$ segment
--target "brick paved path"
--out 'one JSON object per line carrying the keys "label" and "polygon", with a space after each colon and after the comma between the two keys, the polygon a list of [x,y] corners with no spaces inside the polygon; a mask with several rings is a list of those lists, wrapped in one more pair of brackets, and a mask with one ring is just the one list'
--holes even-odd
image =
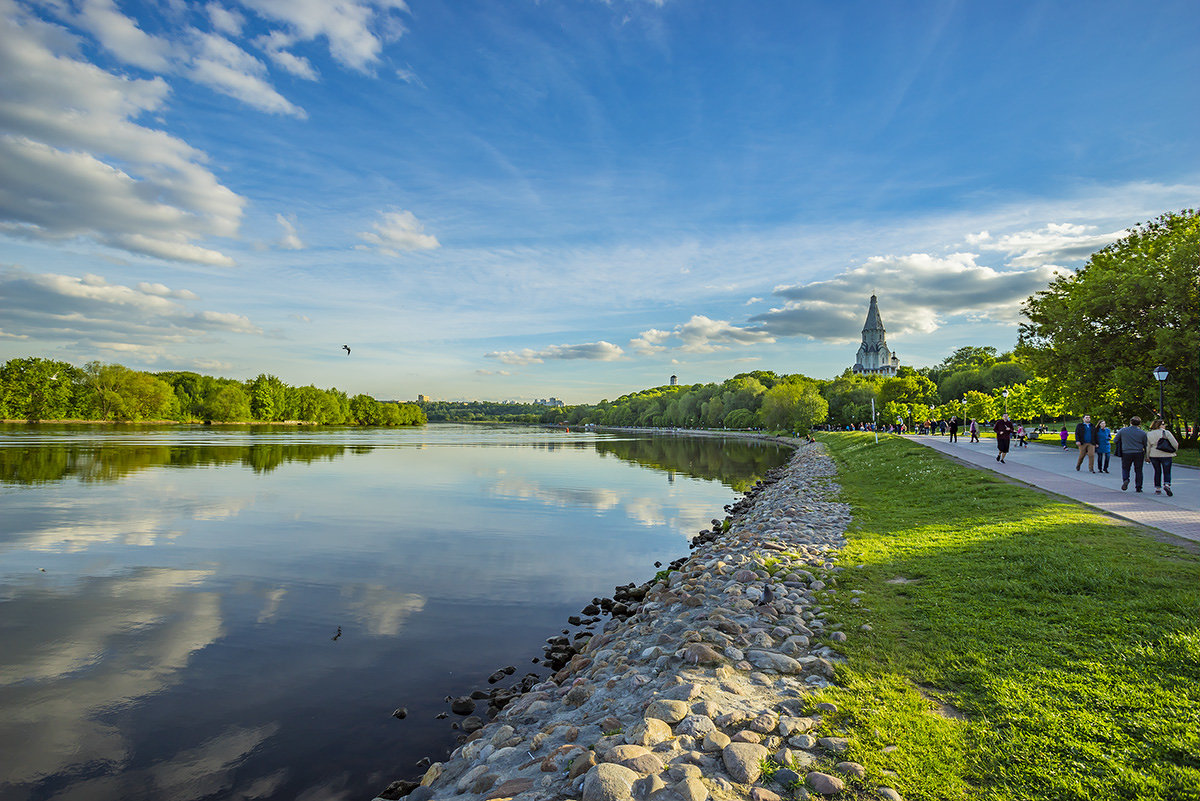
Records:
{"label": "brick paved path", "polygon": [[1012,448],[1003,466],[994,460],[997,452],[994,439],[984,439],[980,443],[970,444],[967,437],[960,437],[958,443],[950,443],[947,436],[912,436],[912,440],[981,468],[1003,474],[1036,487],[1077,500],[1118,517],[1158,529],[1179,537],[1200,542],[1200,470],[1177,465],[1173,467],[1172,486],[1174,497],[1154,495],[1152,467],[1145,465],[1143,494],[1136,494],[1132,474],[1128,491],[1121,492],[1120,460],[1112,460],[1109,474],[1089,474],[1086,458],[1079,473],[1074,470],[1078,453],[1074,446],[1066,452],[1056,445],[1031,445],[1026,448]]}

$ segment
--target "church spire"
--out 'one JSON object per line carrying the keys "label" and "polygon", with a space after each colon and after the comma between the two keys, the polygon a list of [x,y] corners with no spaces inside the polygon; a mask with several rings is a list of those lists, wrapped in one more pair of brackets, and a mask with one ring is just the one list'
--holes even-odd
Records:
{"label": "church spire", "polygon": [[863,329],[864,332],[871,331],[883,331],[883,327],[878,308],[876,295],[872,294],[870,301],[868,313]]}
{"label": "church spire", "polygon": [[862,341],[857,354],[856,362],[852,369],[855,374],[880,374],[888,376],[895,375],[898,369],[898,359],[888,348],[885,337],[885,331],[879,311],[876,294],[871,294],[869,308],[862,332]]}

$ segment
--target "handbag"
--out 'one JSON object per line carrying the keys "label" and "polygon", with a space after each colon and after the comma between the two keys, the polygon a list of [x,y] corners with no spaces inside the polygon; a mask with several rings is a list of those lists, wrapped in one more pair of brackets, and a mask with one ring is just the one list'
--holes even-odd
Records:
{"label": "handbag", "polygon": [[1112,452],[1114,457],[1119,458],[1123,456],[1122,441],[1120,434],[1118,434],[1114,439],[1112,445]]}
{"label": "handbag", "polygon": [[1166,435],[1164,430],[1164,433],[1158,440],[1155,447],[1157,450],[1168,453],[1174,454],[1177,450],[1176,446],[1172,444],[1170,440]]}

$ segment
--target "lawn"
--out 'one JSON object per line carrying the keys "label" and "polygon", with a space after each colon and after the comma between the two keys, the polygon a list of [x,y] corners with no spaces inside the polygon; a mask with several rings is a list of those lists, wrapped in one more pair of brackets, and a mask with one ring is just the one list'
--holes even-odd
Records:
{"label": "lawn", "polygon": [[[847,730],[852,744],[848,758],[867,766],[869,785],[892,785],[908,799],[1150,799],[1196,801],[1200,794],[1200,560],[1188,551],[1156,541],[1143,529],[1117,523],[1099,513],[953,463],[933,451],[899,437],[840,433],[820,435],[838,464],[843,500],[852,505],[853,521],[831,612],[851,636],[841,648],[849,661],[839,669],[839,688],[824,693],[839,709],[826,728]],[[854,589],[863,592],[861,606],[852,602]]]}

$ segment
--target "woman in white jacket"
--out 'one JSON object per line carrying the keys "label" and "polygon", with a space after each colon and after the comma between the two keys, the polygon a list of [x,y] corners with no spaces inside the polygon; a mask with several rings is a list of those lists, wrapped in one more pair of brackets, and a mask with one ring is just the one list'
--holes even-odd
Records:
{"label": "woman in white jacket", "polygon": [[[1173,458],[1178,448],[1179,444],[1175,437],[1166,427],[1162,419],[1156,419],[1147,435],[1148,446],[1147,451],[1147,458],[1153,467],[1154,477],[1155,494],[1161,494],[1164,489],[1168,496],[1172,496],[1171,481],[1171,468]],[[1161,447],[1169,442],[1169,450]]]}

